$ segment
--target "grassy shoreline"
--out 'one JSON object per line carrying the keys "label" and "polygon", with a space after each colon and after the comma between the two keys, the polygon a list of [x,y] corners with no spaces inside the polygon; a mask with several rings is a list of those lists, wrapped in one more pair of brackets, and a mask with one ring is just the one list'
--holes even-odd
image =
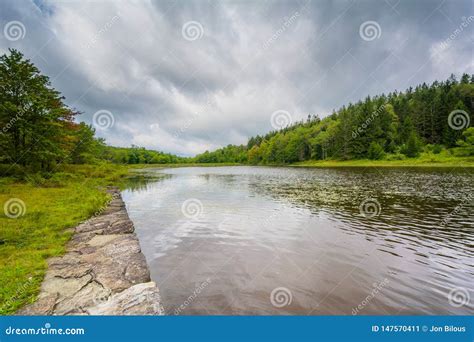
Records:
{"label": "grassy shoreline", "polygon": [[0,315],[12,314],[21,307],[35,300],[46,271],[48,258],[62,255],[76,225],[97,213],[106,206],[111,197],[104,192],[107,185],[120,185],[129,172],[127,167],[116,165],[84,166],[68,166],[48,179],[32,175],[21,181],[11,178],[0,178],[0,203],[2,207],[0,214],[0,281],[2,285],[0,289]]}
{"label": "grassy shoreline", "polygon": [[434,157],[431,155],[418,158],[412,158],[401,160],[371,160],[367,159],[351,160],[341,161],[343,160],[312,160],[288,164],[259,164],[255,165],[251,164],[227,163],[194,163],[172,164],[135,164],[130,166],[130,170],[154,168],[159,169],[185,167],[213,167],[236,166],[249,166],[272,167],[296,167],[319,168],[355,167],[456,167],[469,168],[474,167],[474,157]]}
{"label": "grassy shoreline", "polygon": [[339,161],[335,160],[313,161],[308,161],[292,164],[288,166],[295,167],[333,168],[340,167],[457,167],[468,168],[474,167],[474,158],[459,158],[458,157],[448,160],[435,160],[417,159],[395,160],[370,160],[366,159],[362,160],[357,160]]}

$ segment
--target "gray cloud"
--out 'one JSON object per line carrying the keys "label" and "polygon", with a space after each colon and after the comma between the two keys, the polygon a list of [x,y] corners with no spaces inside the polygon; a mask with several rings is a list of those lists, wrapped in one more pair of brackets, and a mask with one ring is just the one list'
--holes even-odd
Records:
{"label": "gray cloud", "polygon": [[[245,143],[248,137],[271,130],[270,117],[273,112],[282,109],[291,113],[293,120],[303,119],[308,113],[325,116],[334,109],[367,96],[406,88],[411,85],[446,78],[452,73],[474,72],[472,44],[474,21],[446,45],[442,45],[469,16],[474,15],[472,1],[335,1],[225,1],[122,1],[98,2],[76,1],[25,1],[5,0],[0,5],[0,29],[13,20],[20,21],[26,28],[25,38],[10,42],[3,33],[0,42],[0,52],[5,53],[9,47],[19,49],[51,77],[53,85],[64,94],[69,105],[83,112],[81,120],[91,123],[94,112],[103,109],[112,112],[115,118],[114,127],[97,132],[110,144],[124,146],[134,144],[184,155],[191,155],[232,143]],[[380,27],[379,38],[364,41],[359,34],[359,27],[366,21],[375,21]],[[197,21],[204,28],[198,40],[183,39],[182,26],[189,21]]]}

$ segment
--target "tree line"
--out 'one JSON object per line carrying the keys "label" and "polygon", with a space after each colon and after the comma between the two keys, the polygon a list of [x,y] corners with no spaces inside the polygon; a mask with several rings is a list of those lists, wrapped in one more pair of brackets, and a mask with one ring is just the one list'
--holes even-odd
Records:
{"label": "tree line", "polygon": [[397,159],[417,157],[421,151],[439,153],[446,149],[455,150],[455,155],[474,155],[474,128],[471,120],[474,104],[474,75],[463,74],[459,82],[453,74],[447,81],[420,85],[402,92],[395,91],[391,93],[367,98],[354,104],[350,103],[322,119],[317,115],[308,115],[307,119],[260,136],[251,137],[245,145],[230,145],[211,152],[207,151],[192,158],[187,158],[134,146],[128,148],[107,146],[103,139],[96,137],[93,126],[76,120],[80,113],[68,107],[64,102],[64,97],[52,87],[49,79],[19,51],[10,49],[8,54],[0,55],[0,165],[18,165],[31,171],[50,171],[62,164],[92,164],[103,161],[130,164],[160,164],[193,162],[206,163],[282,164],[310,160],[336,159],[340,160],[361,159]]}
{"label": "tree line", "polygon": [[176,163],[181,162],[185,159],[170,154],[138,147],[124,148],[106,146],[104,140],[95,136],[95,129],[89,124],[74,121],[80,113],[68,107],[64,102],[64,97],[52,87],[49,78],[41,73],[39,69],[18,51],[14,49],[10,49],[8,54],[0,55],[0,164],[18,165],[33,171],[46,171],[53,170],[60,164],[77,164],[96,163],[100,161],[109,161],[115,163],[135,164],[140,163]]}
{"label": "tree line", "polygon": [[474,75],[463,74],[459,82],[453,74],[444,82],[435,81],[430,85],[424,83],[413,88],[411,87],[404,92],[394,92],[373,97],[369,96],[359,102],[345,106],[322,119],[315,115],[308,115],[307,119],[261,136],[251,137],[246,145],[236,146],[230,145],[212,152],[206,152],[195,157],[195,162],[235,162],[255,164],[281,164],[312,160],[334,159],[339,160],[364,159],[400,159],[417,157],[422,151],[437,153],[449,148],[456,155],[474,155],[474,130],[471,118],[474,107]]}

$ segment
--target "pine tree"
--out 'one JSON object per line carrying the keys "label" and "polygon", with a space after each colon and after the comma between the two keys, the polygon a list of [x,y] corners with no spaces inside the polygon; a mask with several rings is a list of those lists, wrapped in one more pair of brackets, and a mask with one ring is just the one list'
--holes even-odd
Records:
{"label": "pine tree", "polygon": [[384,150],[380,144],[376,142],[372,142],[369,147],[368,152],[368,158],[372,160],[378,160],[383,158],[384,154]]}
{"label": "pine tree", "polygon": [[421,145],[418,137],[415,132],[411,132],[408,139],[404,153],[407,157],[414,158],[418,156],[421,150]]}

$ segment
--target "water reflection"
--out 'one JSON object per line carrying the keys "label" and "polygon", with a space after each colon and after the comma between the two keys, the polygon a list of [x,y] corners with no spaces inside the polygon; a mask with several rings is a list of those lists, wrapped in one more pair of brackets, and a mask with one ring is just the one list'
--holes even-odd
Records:
{"label": "water reflection", "polygon": [[[151,268],[152,278],[159,284],[168,313],[192,314],[474,314],[472,302],[461,306],[450,305],[450,291],[460,291],[472,297],[474,229],[472,194],[474,189],[474,171],[459,169],[397,169],[389,168],[307,169],[252,167],[220,167],[216,168],[184,168],[147,171],[148,175],[158,178],[123,193],[143,249]],[[184,201],[191,198],[196,199],[202,204],[202,215],[190,218],[183,215],[181,208]],[[291,295],[291,301],[282,307],[272,305],[271,294],[277,288],[286,288]],[[380,209],[375,216],[364,215],[359,205],[368,199],[376,200]]]}
{"label": "water reflection", "polygon": [[145,191],[149,189],[150,184],[172,177],[172,175],[158,172],[163,168],[151,168],[149,169],[142,169],[134,170],[131,176],[127,177],[124,181],[124,187],[129,191]]}

